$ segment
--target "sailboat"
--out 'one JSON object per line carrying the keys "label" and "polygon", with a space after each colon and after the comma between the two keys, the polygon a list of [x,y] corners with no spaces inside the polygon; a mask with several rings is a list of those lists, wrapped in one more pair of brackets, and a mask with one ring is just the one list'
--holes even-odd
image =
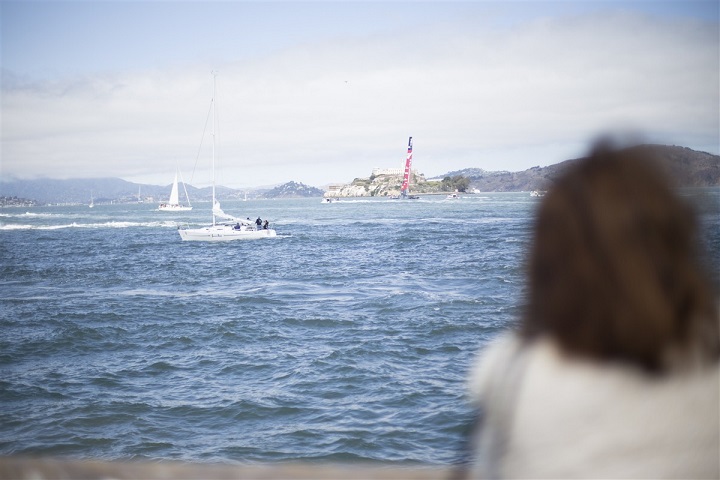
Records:
{"label": "sailboat", "polygon": [[90,199],[89,208],[93,208],[94,206],[94,201],[93,196],[91,191]]}
{"label": "sailboat", "polygon": [[164,211],[187,211],[192,210],[187,192],[184,181],[182,182],[186,197],[188,205],[186,206],[179,203],[178,176],[178,170],[176,170],[174,179],[169,200],[167,203],[161,203],[157,210]]}
{"label": "sailboat", "polygon": [[401,187],[401,191],[400,196],[396,196],[390,197],[393,199],[403,199],[416,200],[420,197],[412,195],[408,195],[410,176],[411,172],[412,158],[412,136],[409,137],[407,153],[405,162],[403,182]]}
{"label": "sailboat", "polygon": [[227,214],[222,210],[219,202],[216,198],[215,179],[216,124],[217,123],[216,78],[217,74],[213,71],[213,96],[211,104],[212,110],[212,208],[212,224],[208,226],[199,228],[179,228],[178,232],[183,241],[209,241],[214,242],[247,239],[256,239],[276,237],[276,230],[268,228],[266,220],[264,228],[247,219],[237,218]]}

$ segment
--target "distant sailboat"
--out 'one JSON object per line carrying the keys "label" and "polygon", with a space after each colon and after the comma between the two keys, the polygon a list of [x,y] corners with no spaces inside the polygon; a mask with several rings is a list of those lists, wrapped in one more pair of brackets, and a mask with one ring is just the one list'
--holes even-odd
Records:
{"label": "distant sailboat", "polygon": [[411,172],[412,158],[412,137],[409,137],[408,145],[407,154],[405,162],[403,182],[401,187],[401,191],[400,196],[395,196],[391,198],[395,199],[407,199],[412,200],[419,199],[419,196],[408,195],[409,185]]}
{"label": "distant sailboat", "polygon": [[223,212],[216,198],[215,179],[216,125],[217,120],[216,101],[216,73],[213,72],[212,125],[212,211],[212,225],[199,228],[179,228],[178,232],[183,241],[207,241],[214,242],[247,239],[256,239],[276,237],[276,231],[269,228],[266,220],[264,228],[248,220],[234,217]]}
{"label": "distant sailboat", "polygon": [[89,208],[93,208],[94,206],[94,202],[92,193],[91,191],[90,199]]}
{"label": "distant sailboat", "polygon": [[185,211],[192,210],[186,188],[184,182],[182,182],[186,197],[188,205],[187,206],[179,204],[178,177],[178,172],[176,169],[174,180],[171,191],[170,197],[168,202],[160,204],[158,209],[162,211]]}

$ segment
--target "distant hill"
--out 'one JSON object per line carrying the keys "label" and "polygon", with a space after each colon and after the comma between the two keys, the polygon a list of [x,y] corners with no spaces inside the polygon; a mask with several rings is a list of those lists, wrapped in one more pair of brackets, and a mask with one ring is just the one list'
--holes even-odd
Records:
{"label": "distant hill", "polygon": [[276,187],[260,195],[263,198],[293,198],[316,197],[322,197],[324,192],[324,191],[318,188],[305,185],[305,184],[292,181]]}
{"label": "distant hill", "polygon": [[443,178],[448,177],[461,176],[469,178],[480,178],[488,176],[492,176],[501,175],[510,173],[506,171],[487,171],[481,168],[465,168],[465,169],[454,171],[448,172],[443,175],[430,178],[426,179],[429,181],[441,181]]}
{"label": "distant hill", "polygon": [[[97,203],[102,203],[106,199],[116,199],[124,197],[133,197],[137,202],[138,185],[118,178],[98,178],[94,179],[81,179],[69,180],[47,179],[4,181],[0,182],[0,192],[7,196],[15,196],[32,199],[42,203],[89,203],[91,195]],[[166,190],[162,187],[152,186],[145,186],[144,195],[154,195]],[[169,197],[170,187],[168,184],[166,195]]]}
{"label": "distant hill", "polygon": [[[65,180],[51,179],[0,181],[0,195],[10,197],[17,197],[25,199],[31,199],[43,204],[80,204],[89,203],[91,194],[96,204],[111,203],[131,203],[141,201],[149,203],[158,203],[169,200],[171,185],[161,186],[135,183],[116,178],[93,178],[91,179],[69,179]],[[185,185],[191,203],[197,201],[210,201],[212,197],[212,187],[197,188],[190,185]],[[221,199],[238,199],[244,197],[246,191],[220,186],[216,186],[216,196]],[[182,185],[179,185],[181,202],[185,202],[185,192]]]}
{"label": "distant hill", "polygon": [[699,187],[720,186],[720,156],[693,150],[685,147],[652,145],[646,147],[655,151],[659,158],[661,166],[679,186],[692,187]]}
{"label": "distant hill", "polygon": [[[646,149],[653,153],[658,162],[658,167],[667,173],[679,187],[705,187],[720,186],[720,156],[693,150],[685,147],[656,145],[642,145],[635,147],[630,147],[636,149]],[[450,173],[446,175],[463,174],[471,179],[470,187],[486,192],[497,191],[520,191],[547,190],[562,171],[574,162],[581,159],[573,159],[545,167],[534,167],[521,172],[483,172],[476,174],[469,169]]]}

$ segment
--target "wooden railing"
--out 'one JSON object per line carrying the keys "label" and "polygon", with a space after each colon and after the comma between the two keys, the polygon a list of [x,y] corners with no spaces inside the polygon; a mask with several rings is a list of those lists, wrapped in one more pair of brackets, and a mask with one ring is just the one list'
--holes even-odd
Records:
{"label": "wooden railing", "polygon": [[451,469],[440,467],[404,467],[392,465],[372,464],[279,463],[277,464],[247,465],[205,464],[176,462],[78,460],[41,457],[0,457],[0,480],[72,480],[76,479],[91,480],[127,480],[131,479],[164,480],[193,480],[197,479],[216,480],[269,480],[274,479],[295,480],[445,480],[451,477]]}

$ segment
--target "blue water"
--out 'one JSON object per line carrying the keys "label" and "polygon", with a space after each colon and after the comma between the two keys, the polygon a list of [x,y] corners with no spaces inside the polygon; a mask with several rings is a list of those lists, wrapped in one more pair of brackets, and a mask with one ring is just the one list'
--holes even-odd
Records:
{"label": "blue water", "polygon": [[[401,464],[448,464],[456,460],[469,414],[464,383],[474,355],[503,328],[513,324],[520,310],[523,292],[523,261],[537,199],[524,192],[468,195],[459,201],[430,196],[417,201],[351,200],[326,205],[315,199],[222,202],[224,210],[242,216],[268,218],[279,238],[216,244],[181,242],[175,223],[205,224],[209,219],[209,204],[196,204],[193,211],[176,214],[155,211],[155,205],[137,204],[1,209],[0,223],[0,455],[19,454],[109,459],[174,459],[203,462],[377,461]],[[713,262],[720,258],[720,221],[711,207],[703,216]]]}

